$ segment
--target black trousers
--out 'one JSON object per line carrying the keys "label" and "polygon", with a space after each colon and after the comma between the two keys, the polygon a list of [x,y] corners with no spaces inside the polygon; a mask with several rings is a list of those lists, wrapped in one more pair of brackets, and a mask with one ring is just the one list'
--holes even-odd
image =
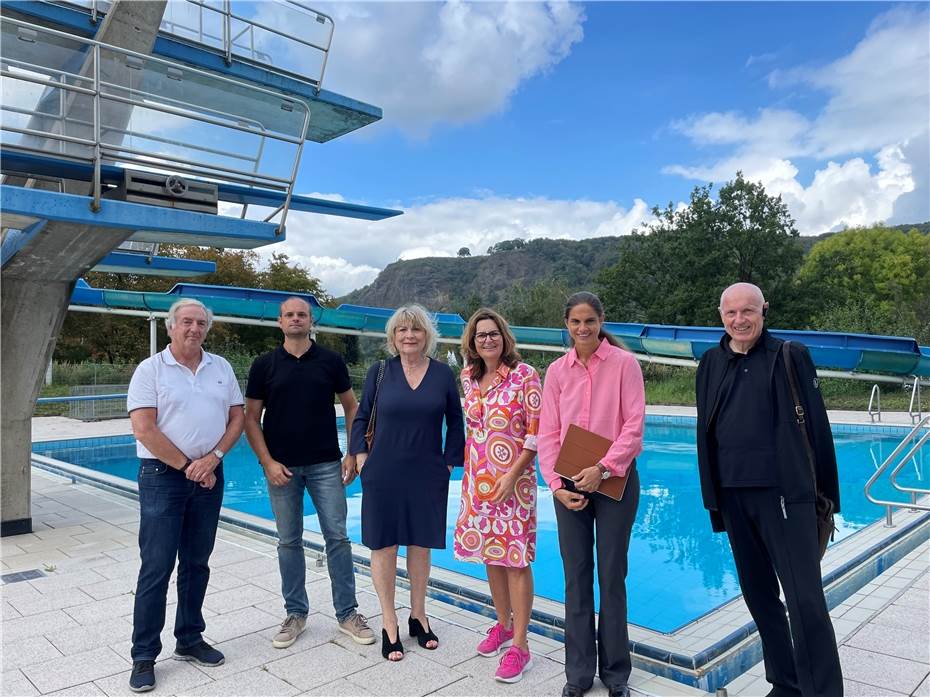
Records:
{"label": "black trousers", "polygon": [[[763,649],[766,678],[772,684],[799,691],[805,697],[843,697],[843,682],[836,642],[823,591],[813,503],[783,503],[775,488],[725,488],[721,490],[720,510],[733,552],[743,596],[759,631]],[[786,616],[786,609],[779,597],[779,580],[784,591],[790,625]]]}
{"label": "black trousers", "polygon": [[[629,479],[623,499],[619,502],[599,494],[592,495],[583,511],[571,511],[555,500],[559,541],[566,583],[565,598],[565,675],[568,683],[586,689],[592,685],[596,669],[603,683],[609,687],[626,685],[632,669],[627,623],[626,577],[628,548],[639,501],[639,474],[634,470]],[[596,549],[600,596],[599,619],[595,635],[594,588],[594,555]]]}

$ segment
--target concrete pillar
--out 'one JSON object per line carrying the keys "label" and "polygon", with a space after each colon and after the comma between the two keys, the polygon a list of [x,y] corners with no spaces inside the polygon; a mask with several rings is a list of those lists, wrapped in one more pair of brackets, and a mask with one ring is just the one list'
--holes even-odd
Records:
{"label": "concrete pillar", "polygon": [[[31,418],[44,376],[46,366],[52,355],[75,282],[109,252],[132,234],[134,229],[117,230],[63,223],[50,223],[4,267],[0,301],[0,334],[3,338],[0,354],[0,395],[3,407],[3,418],[0,427],[0,537],[31,532]],[[96,38],[102,42],[143,53],[151,52],[167,0],[114,1]],[[80,192],[67,185],[66,191],[87,194],[87,184],[79,184]],[[26,180],[12,177],[5,181],[9,184],[27,184]],[[127,109],[117,120],[117,125],[130,114]],[[18,220],[15,225],[2,221],[4,227],[21,227]]]}

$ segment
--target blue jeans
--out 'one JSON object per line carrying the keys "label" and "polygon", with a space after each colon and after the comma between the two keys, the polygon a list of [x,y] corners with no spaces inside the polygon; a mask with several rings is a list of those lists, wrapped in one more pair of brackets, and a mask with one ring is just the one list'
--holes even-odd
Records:
{"label": "blue jeans", "polygon": [[306,588],[306,564],[303,544],[304,490],[308,492],[317,513],[324,540],[336,619],[341,622],[353,615],[357,607],[351,545],[346,528],[347,506],[340,461],[335,461],[289,468],[293,475],[287,483],[280,487],[267,483],[279,539],[277,550],[286,613],[302,616],[309,614],[309,604]]}
{"label": "blue jeans", "polygon": [[174,631],[178,648],[188,648],[200,643],[205,625],[202,608],[210,573],[208,562],[214,546],[224,487],[222,465],[215,470],[217,482],[211,490],[187,479],[183,473],[156,459],[141,459],[138,478],[141,521],[138,535],[141,561],[135,596],[131,655],[133,660],[155,660],[162,649],[160,634],[164,627],[169,581],[177,558],[178,562],[177,590],[178,600]]}

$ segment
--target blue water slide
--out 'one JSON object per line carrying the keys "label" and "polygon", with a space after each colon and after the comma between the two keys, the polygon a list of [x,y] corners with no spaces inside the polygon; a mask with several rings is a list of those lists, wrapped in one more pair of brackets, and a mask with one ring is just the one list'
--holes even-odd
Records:
{"label": "blue water slide", "polygon": [[[316,324],[329,329],[381,334],[394,309],[346,304],[333,308],[323,307],[314,296],[281,291],[179,283],[166,293],[153,293],[94,289],[81,280],[73,293],[72,304],[164,312],[180,296],[200,299],[218,315],[275,321],[281,301],[294,295],[306,298],[311,305]],[[913,375],[930,377],[930,347],[921,347],[911,338],[831,332],[784,330],[770,330],[777,338],[799,342],[807,346],[817,368],[864,373],[878,372],[904,376]],[[606,323],[605,327],[635,353],[659,357],[698,360],[710,348],[719,344],[724,330],[714,327],[696,327],[625,323]],[[546,347],[565,347],[568,343],[565,329],[558,328],[513,326],[513,332],[519,344]],[[441,337],[448,339],[460,339],[466,323],[459,315],[451,313],[435,313]]]}

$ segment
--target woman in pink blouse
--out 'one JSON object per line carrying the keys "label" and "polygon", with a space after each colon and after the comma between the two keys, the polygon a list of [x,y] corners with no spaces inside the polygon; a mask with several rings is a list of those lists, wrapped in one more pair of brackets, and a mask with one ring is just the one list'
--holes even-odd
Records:
{"label": "woman in pink blouse", "polygon": [[[632,668],[628,642],[626,594],[627,554],[639,498],[639,481],[635,468],[635,457],[641,452],[645,410],[644,382],[638,363],[603,327],[604,313],[600,300],[593,293],[581,292],[568,297],[564,315],[572,346],[568,353],[551,364],[546,373],[538,443],[541,475],[553,494],[565,580],[565,682],[562,697],[580,697],[592,686],[595,670],[613,697],[629,697],[628,680]],[[612,447],[597,465],[587,468],[570,480],[561,478],[554,470],[560,446],[571,423],[614,441]],[[619,502],[596,492],[604,478],[630,473],[623,499]],[[595,635],[593,575],[596,549],[600,600],[598,628]]]}
{"label": "woman in pink blouse", "polygon": [[479,655],[496,656],[502,647],[512,644],[503,657],[494,676],[499,682],[516,683],[532,665],[527,640],[527,630],[534,596],[533,579],[530,567],[536,553],[536,441],[542,397],[539,376],[532,367],[522,362],[515,348],[515,340],[506,321],[493,310],[479,309],[469,320],[462,337],[462,352],[467,364],[461,376],[464,389],[467,436],[460,511],[454,534],[454,551],[456,559],[484,563],[498,620],[478,646]]}

